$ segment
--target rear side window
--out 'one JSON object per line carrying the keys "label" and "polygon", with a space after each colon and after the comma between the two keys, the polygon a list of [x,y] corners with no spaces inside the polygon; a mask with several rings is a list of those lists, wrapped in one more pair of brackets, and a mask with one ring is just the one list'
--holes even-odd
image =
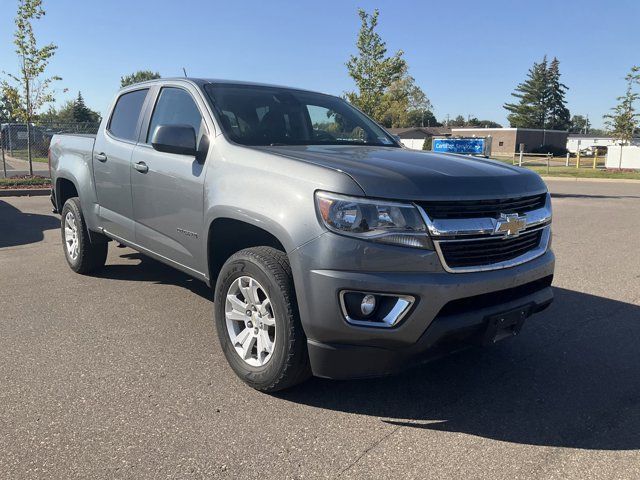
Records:
{"label": "rear side window", "polygon": [[199,110],[190,94],[181,88],[167,87],[161,89],[151,120],[147,136],[147,143],[151,142],[154,132],[159,125],[188,125],[194,128],[198,141],[203,132],[202,127],[202,117]]}
{"label": "rear side window", "polygon": [[115,136],[121,139],[132,141],[137,140],[137,127],[139,118],[148,89],[138,90],[121,95],[117,101],[112,114],[108,130]]}

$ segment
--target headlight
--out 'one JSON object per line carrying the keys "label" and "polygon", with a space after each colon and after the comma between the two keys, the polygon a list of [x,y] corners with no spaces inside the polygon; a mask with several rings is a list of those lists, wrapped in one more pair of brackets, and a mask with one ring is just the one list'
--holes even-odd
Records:
{"label": "headlight", "polygon": [[317,208],[321,219],[325,226],[330,230],[340,234],[382,243],[419,248],[433,249],[432,243],[427,233],[427,228],[416,207],[412,205],[395,202],[373,200],[365,198],[353,197],[318,191],[315,196]]}

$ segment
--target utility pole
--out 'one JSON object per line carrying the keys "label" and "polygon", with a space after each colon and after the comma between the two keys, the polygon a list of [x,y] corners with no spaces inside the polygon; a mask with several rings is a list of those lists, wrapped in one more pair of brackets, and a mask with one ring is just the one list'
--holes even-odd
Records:
{"label": "utility pole", "polygon": [[590,127],[589,115],[587,114],[586,114],[585,131],[585,132],[583,133],[588,134]]}

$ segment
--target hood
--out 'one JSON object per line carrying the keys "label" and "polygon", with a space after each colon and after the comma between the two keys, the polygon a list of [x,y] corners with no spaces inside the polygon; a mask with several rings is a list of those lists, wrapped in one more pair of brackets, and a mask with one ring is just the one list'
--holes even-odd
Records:
{"label": "hood", "polygon": [[505,198],[547,192],[546,186],[540,177],[532,171],[487,159],[462,155],[437,153],[389,147],[353,146],[284,146],[252,147],[265,152],[323,166],[344,172],[355,180],[368,196],[404,200]]}

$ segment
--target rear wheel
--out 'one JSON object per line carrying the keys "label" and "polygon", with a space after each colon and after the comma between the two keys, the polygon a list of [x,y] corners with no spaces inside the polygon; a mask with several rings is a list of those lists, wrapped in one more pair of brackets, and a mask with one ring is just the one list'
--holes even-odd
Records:
{"label": "rear wheel", "polygon": [[65,202],[61,214],[61,232],[65,257],[71,269],[78,273],[84,274],[93,272],[103,267],[106,261],[108,247],[108,243],[102,239],[98,239],[92,242],[85,224],[81,209],[80,202],[77,197],[72,197]]}
{"label": "rear wheel", "polygon": [[261,391],[272,392],[290,387],[307,379],[310,375],[310,370],[305,336],[299,318],[290,266],[285,253],[270,247],[255,247],[240,251],[229,258],[222,268],[216,285],[215,318],[218,336],[226,358],[235,373],[250,386]]}

